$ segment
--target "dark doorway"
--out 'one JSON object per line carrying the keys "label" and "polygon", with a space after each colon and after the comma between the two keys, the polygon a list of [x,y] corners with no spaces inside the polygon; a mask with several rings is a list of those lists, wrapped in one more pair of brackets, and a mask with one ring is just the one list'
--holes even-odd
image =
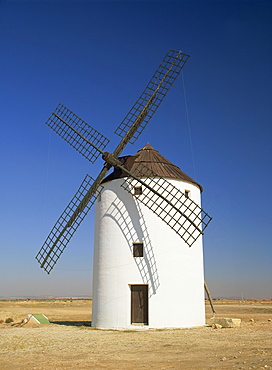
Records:
{"label": "dark doorway", "polygon": [[131,324],[136,324],[148,325],[148,285],[131,285]]}

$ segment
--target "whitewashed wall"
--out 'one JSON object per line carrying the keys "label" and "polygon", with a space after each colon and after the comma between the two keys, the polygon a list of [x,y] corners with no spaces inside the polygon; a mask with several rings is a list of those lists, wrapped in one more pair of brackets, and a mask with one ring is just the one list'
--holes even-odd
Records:
{"label": "whitewashed wall", "polygon": [[[149,323],[148,327],[152,328],[201,326],[205,324],[204,285],[202,237],[198,238],[191,248],[166,224],[151,211],[139,202],[120,186],[124,179],[117,179],[104,184],[101,196],[96,205],[94,256],[93,303],[92,326],[102,328],[131,328],[130,284],[149,284]],[[200,205],[200,191],[198,187],[192,184],[176,180],[169,180],[184,193],[185,189],[190,191],[191,198]],[[144,257],[134,258],[132,252],[133,242],[144,242]]]}

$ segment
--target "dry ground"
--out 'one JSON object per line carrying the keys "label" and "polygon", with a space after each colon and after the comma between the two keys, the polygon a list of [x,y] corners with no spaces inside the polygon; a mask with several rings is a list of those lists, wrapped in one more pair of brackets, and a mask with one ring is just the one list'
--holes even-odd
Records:
{"label": "dry ground", "polygon": [[[19,322],[29,314],[43,313],[50,319],[51,323],[47,325],[39,325],[32,327],[17,327],[13,324],[0,323],[0,369],[116,369],[222,369],[272,369],[272,301],[215,301],[217,316],[237,318],[242,318],[242,328],[220,329],[213,329],[208,326],[199,328],[164,330],[129,331],[99,330],[90,327],[91,319],[91,300],[57,300],[53,301],[21,300],[19,301],[0,301],[0,320],[5,320],[9,317],[13,318],[14,322]],[[207,319],[211,317],[211,310],[207,305]]]}

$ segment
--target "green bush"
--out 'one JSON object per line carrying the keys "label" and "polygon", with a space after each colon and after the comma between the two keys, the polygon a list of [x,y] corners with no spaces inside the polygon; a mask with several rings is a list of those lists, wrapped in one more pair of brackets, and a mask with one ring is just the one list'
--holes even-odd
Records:
{"label": "green bush", "polygon": [[9,317],[9,319],[8,317],[5,321],[5,323],[9,323],[13,322],[13,319]]}

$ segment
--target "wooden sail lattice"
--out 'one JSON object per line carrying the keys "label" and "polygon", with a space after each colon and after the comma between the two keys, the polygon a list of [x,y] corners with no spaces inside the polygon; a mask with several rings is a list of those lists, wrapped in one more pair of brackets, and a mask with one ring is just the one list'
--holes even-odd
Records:
{"label": "wooden sail lattice", "polygon": [[94,180],[87,174],[75,195],[70,202],[55,224],[40,250],[36,256],[36,258],[42,268],[49,274],[53,268],[63,252],[70,240],[81,223],[96,200],[99,193],[95,194],[90,198],[85,199],[92,185]]}
{"label": "wooden sail lattice", "polygon": [[[126,190],[136,197],[139,201],[145,205],[166,223],[170,227],[190,246],[194,243],[199,236],[202,235],[204,230],[208,225],[211,220],[211,218],[198,204],[188,197],[180,190],[169,181],[156,174],[156,173],[140,162],[138,165],[134,167],[132,176],[128,174],[121,186]],[[139,187],[142,187],[141,191],[138,191]]]}
{"label": "wooden sail lattice", "polygon": [[109,142],[109,140],[105,136],[100,133],[76,115],[62,104],[59,104],[47,121],[46,124],[51,128],[75,149],[88,160],[93,164],[98,157],[102,153]]}
{"label": "wooden sail lattice", "polygon": [[131,126],[141,117],[141,122],[130,141],[133,144],[138,138],[155,112],[181,71],[190,56],[170,49],[156,71],[145,89],[137,101],[115,131],[116,134],[123,138]]}
{"label": "wooden sail lattice", "polygon": [[[102,158],[106,161],[103,166],[95,181],[87,175],[76,194],[56,223],[36,257],[41,266],[49,274],[66,247],[74,233],[96,200],[100,185],[111,166],[118,165],[118,158],[128,142],[134,143],[152,117],[190,57],[180,51],[169,50],[144,91],[115,132],[122,138],[115,150],[111,153],[103,152],[109,140],[60,103],[46,123],[50,127],[82,155],[92,163],[102,154]],[[168,225],[181,234],[181,229],[187,226],[183,223],[180,229],[178,228],[179,222],[175,224],[173,210],[181,205],[177,202],[172,206],[171,202],[177,201],[169,196],[172,191],[168,190],[168,195],[164,200],[170,209],[167,215],[171,215]],[[183,213],[183,217],[192,225],[202,233],[200,226],[206,221],[200,220],[199,209],[191,213],[192,203]],[[146,199],[146,204],[162,218],[163,211],[157,211],[155,205],[157,201],[157,209],[162,208],[159,192],[152,191],[153,195]],[[191,243],[198,237],[191,231],[189,236],[182,236]],[[186,200],[181,207],[186,208]],[[155,184],[150,184],[152,188],[156,188]],[[148,188],[147,183],[144,184]]]}

